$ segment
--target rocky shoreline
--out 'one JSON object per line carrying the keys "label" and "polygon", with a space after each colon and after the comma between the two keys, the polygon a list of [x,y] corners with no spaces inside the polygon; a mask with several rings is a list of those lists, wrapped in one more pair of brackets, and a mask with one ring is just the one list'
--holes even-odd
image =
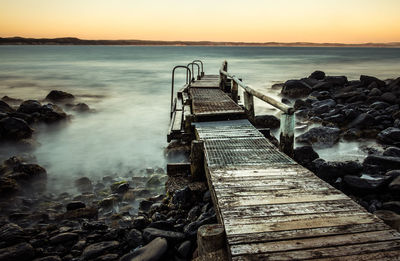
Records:
{"label": "rocky shoreline", "polygon": [[[296,143],[306,145],[295,148],[294,159],[299,163],[312,171],[318,176],[351,197],[367,210],[383,219],[386,223],[400,231],[400,86],[400,77],[396,79],[383,80],[370,76],[361,75],[359,80],[349,81],[346,76],[327,76],[321,71],[315,71],[309,77],[296,80],[289,80],[284,83],[273,86],[273,88],[281,88],[282,101],[294,107],[296,111],[297,126],[301,128],[305,125],[309,128],[306,132],[296,137]],[[362,162],[356,161],[342,161],[328,162],[320,158],[313,148],[330,147],[341,141],[352,141],[360,142],[366,140],[371,140],[379,143],[383,150],[373,147],[366,148],[368,154]]]}
{"label": "rocky shoreline", "polygon": [[[191,260],[196,247],[196,237],[198,228],[205,224],[216,223],[216,217],[209,192],[204,182],[191,182],[184,172],[167,180],[164,168],[149,168],[138,171],[145,174],[139,177],[130,172],[123,177],[115,176],[106,176],[96,181],[86,177],[77,178],[74,183],[77,193],[69,193],[61,191],[58,195],[46,191],[47,177],[46,169],[34,162],[34,156],[27,156],[35,146],[34,134],[36,123],[54,124],[66,121],[70,117],[62,108],[83,112],[93,111],[84,103],[73,104],[74,95],[60,91],[51,91],[44,100],[52,103],[44,104],[36,100],[26,101],[5,97],[0,101],[0,142],[17,146],[21,144],[31,144],[23,148],[24,156],[14,156],[4,161],[0,168],[0,260],[39,260],[43,261],[74,260],[156,260],[162,257],[163,260]],[[154,195],[165,182],[167,194]],[[166,153],[172,154],[187,147],[171,148]]]}

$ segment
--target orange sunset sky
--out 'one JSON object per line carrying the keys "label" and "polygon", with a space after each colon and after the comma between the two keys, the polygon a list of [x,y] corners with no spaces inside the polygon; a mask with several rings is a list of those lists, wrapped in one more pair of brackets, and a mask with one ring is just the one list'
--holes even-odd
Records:
{"label": "orange sunset sky", "polygon": [[201,40],[224,41],[267,42],[271,41],[288,42],[332,42],[353,43],[376,42],[400,42],[400,0],[212,0],[69,0],[0,0],[0,37],[9,37],[16,36],[41,38],[46,37],[77,37],[85,39],[127,39],[196,41]]}

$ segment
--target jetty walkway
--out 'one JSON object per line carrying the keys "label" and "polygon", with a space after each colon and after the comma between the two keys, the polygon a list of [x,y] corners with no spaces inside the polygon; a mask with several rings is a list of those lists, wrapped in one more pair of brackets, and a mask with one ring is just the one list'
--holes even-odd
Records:
{"label": "jetty walkway", "polygon": [[[172,87],[171,106],[171,124],[167,140],[180,139],[192,142],[191,167],[193,178],[205,172],[219,223],[224,227],[226,248],[230,260],[400,260],[400,233],[392,229],[374,215],[368,212],[346,195],[320,179],[311,172],[298,164],[283,152],[291,155],[293,147],[293,109],[267,96],[252,89],[235,76],[228,73],[226,61],[217,75],[204,75],[203,70],[198,70],[198,76],[194,79],[193,63],[181,67],[187,71],[187,84],[175,94]],[[254,117],[254,97],[259,98],[283,111],[281,142],[280,150],[265,137],[266,131],[256,129],[251,122]],[[238,86],[243,88],[244,105],[238,105]]]}

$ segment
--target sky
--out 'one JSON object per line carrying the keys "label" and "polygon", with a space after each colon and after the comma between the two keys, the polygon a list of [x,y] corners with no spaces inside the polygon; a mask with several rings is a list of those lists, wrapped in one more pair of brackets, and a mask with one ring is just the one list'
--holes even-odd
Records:
{"label": "sky", "polygon": [[75,37],[86,39],[140,39],[144,40],[223,41],[248,42],[332,42],[351,43],[380,42],[400,42],[400,0],[32,0],[31,0],[0,0],[0,37],[11,37],[15,36],[40,38]]}

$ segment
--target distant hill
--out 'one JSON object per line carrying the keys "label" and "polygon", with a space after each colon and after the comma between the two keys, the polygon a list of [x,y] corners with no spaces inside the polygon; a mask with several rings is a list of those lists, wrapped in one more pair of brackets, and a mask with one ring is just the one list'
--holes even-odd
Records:
{"label": "distant hill", "polygon": [[143,40],[88,40],[70,37],[60,38],[27,38],[19,37],[1,38],[0,36],[0,45],[119,45],[162,46],[253,46],[298,47],[400,47],[400,42],[384,43],[370,43],[354,44],[332,43],[320,43],[298,42],[287,43],[275,42],[255,43],[257,42],[223,42],[201,41],[165,41]]}

